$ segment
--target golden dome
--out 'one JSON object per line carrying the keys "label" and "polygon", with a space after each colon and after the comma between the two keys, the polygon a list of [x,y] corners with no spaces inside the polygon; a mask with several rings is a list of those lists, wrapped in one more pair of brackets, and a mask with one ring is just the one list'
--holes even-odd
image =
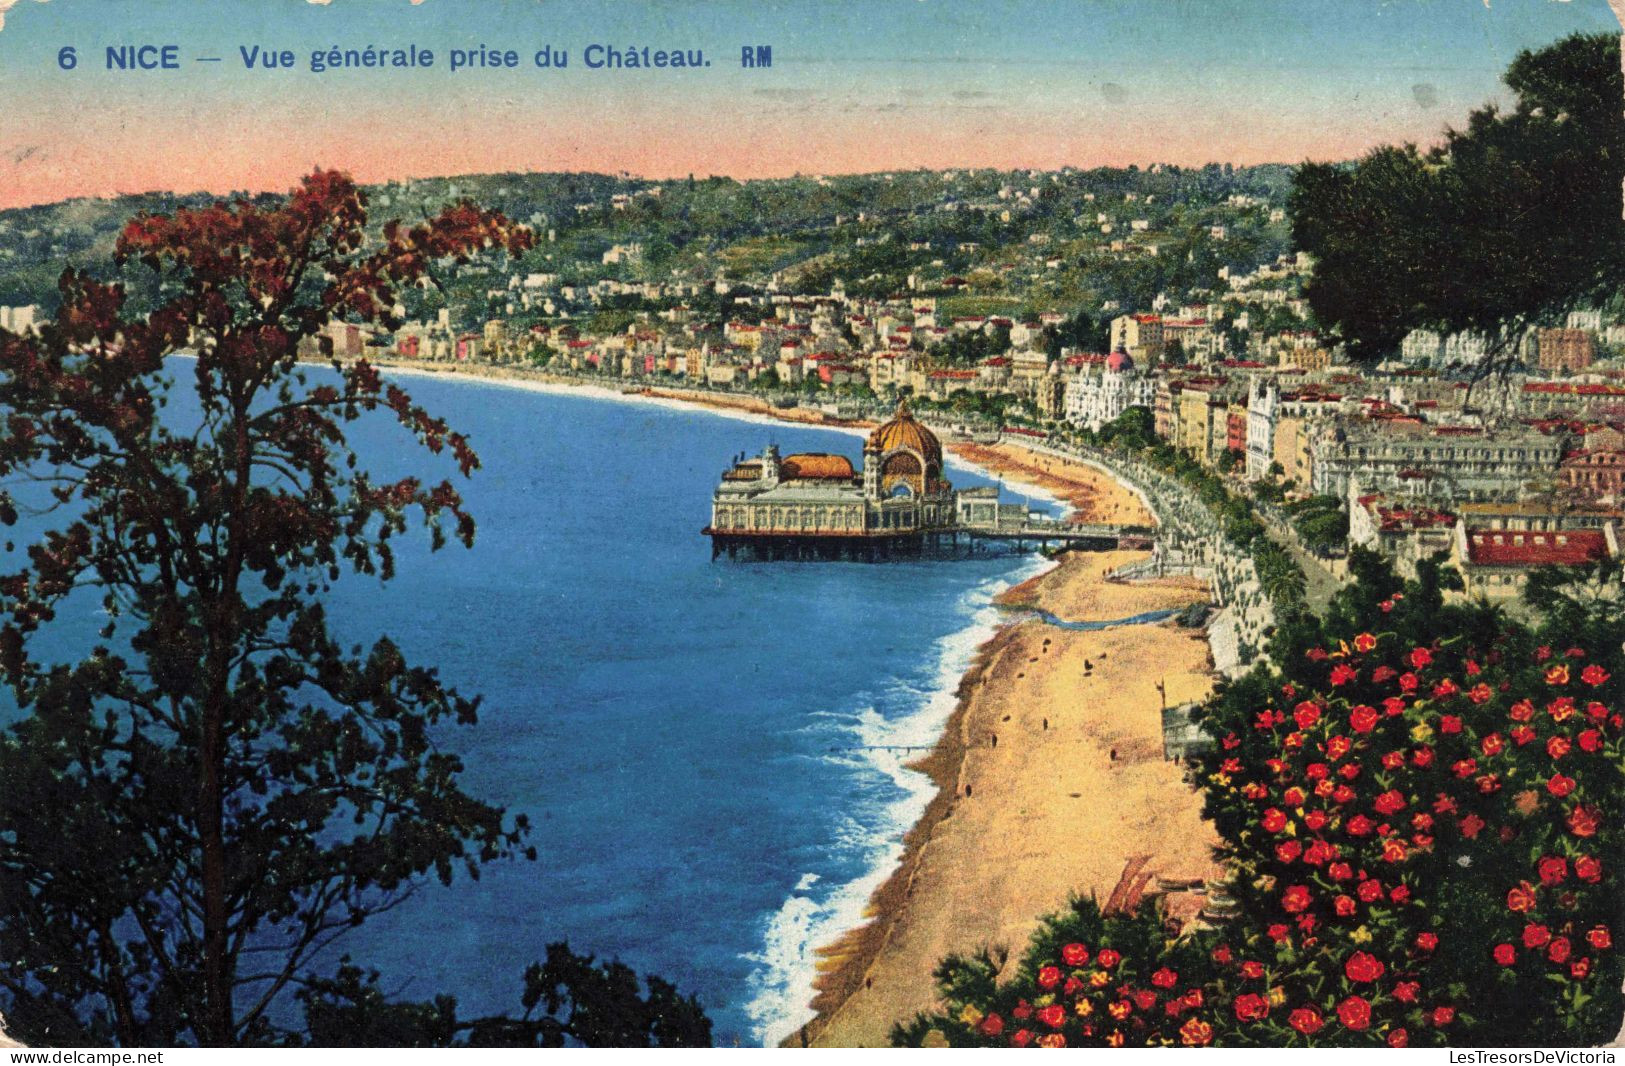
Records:
{"label": "golden dome", "polygon": [[927,428],[912,417],[905,403],[900,402],[895,417],[872,432],[866,448],[883,454],[900,449],[909,449],[919,454],[925,461],[928,470],[934,477],[942,468],[942,449],[937,437]]}
{"label": "golden dome", "polygon": [[785,456],[780,465],[780,480],[852,480],[855,476],[855,471],[850,461],[843,456],[823,453],[801,453]]}

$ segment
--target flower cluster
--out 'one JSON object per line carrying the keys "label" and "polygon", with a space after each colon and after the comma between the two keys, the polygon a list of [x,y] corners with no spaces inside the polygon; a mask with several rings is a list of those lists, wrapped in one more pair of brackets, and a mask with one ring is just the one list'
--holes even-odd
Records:
{"label": "flower cluster", "polygon": [[1585,1043],[1614,1033],[1625,966],[1614,947],[1621,840],[1619,809],[1625,790],[1622,703],[1614,672],[1579,648],[1539,647],[1518,627],[1476,631],[1449,641],[1426,638],[1426,619],[1407,615],[1395,596],[1376,617],[1395,630],[1359,631],[1315,648],[1274,676],[1258,671],[1210,703],[1205,724],[1218,742],[1196,769],[1231,874],[1223,887],[1238,916],[1215,927],[1169,939],[1157,915],[1103,918],[1084,904],[1044,928],[1015,981],[943,984],[957,1013],[919,1020],[961,1043],[1011,1045],[1390,1045]]}

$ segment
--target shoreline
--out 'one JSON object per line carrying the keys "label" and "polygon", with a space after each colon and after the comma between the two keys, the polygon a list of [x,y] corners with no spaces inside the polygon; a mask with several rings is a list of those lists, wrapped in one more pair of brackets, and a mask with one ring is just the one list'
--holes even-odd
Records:
{"label": "shoreline", "polygon": [[[1174,884],[1216,876],[1209,845],[1217,839],[1200,817],[1200,799],[1176,767],[1161,760],[1159,683],[1169,705],[1205,696],[1213,682],[1204,632],[1156,622],[1089,631],[1066,630],[1031,616],[1007,622],[981,647],[958,688],[956,707],[932,753],[912,765],[930,776],[938,788],[923,818],[905,834],[904,860],[870,900],[867,922],[823,948],[813,1019],[783,1044],[843,1047],[885,1045],[890,1027],[932,1007],[936,998],[931,972],[943,956],[990,946],[1008,950],[1006,974],[1015,965],[1040,917],[1062,909],[1077,892],[1106,898],[1130,862],[1143,859],[1146,871]],[[1208,600],[1204,589],[1188,578],[1130,583],[1111,580],[1109,570],[1144,557],[1139,551],[1064,555],[1057,566],[1003,591],[995,601],[1006,608],[1040,608],[1069,621],[1109,620]],[[1100,515],[1144,520],[1142,505],[1125,487],[1093,467],[1002,444],[973,452],[972,461],[1036,483],[1068,500],[1080,521]],[[1192,913],[1201,903],[1189,896],[1169,898],[1175,912]]]}
{"label": "shoreline", "polygon": [[[1002,620],[975,652],[952,692],[953,708],[928,755],[906,766],[929,777],[932,794],[919,818],[903,833],[900,857],[869,896],[858,924],[818,947],[809,1021],[791,1031],[778,1046],[885,1046],[890,1027],[932,1007],[936,997],[931,971],[944,955],[991,945],[1008,949],[1013,968],[1040,916],[1060,910],[1076,892],[1105,898],[1133,860],[1171,882],[1199,881],[1218,874],[1207,844],[1215,837],[1200,817],[1200,797],[1161,756],[1159,698],[1170,705],[1205,696],[1213,682],[1205,632],[1155,622],[1088,631],[1070,630],[1031,615]],[[994,596],[1001,608],[1036,608],[1066,621],[1110,620],[1207,601],[1206,589],[1186,578],[1120,583],[1108,571],[1145,557],[1145,552],[1071,553]],[[1012,443],[943,442],[952,459],[999,479],[1017,493],[1061,504],[1068,520],[1155,523],[1137,494],[1099,468]],[[518,368],[378,360],[381,370],[704,410],[724,416],[862,433],[874,424],[801,409],[778,409],[757,398],[648,387],[627,391]],[[1034,824],[1064,832],[1055,850],[1022,844]],[[1200,901],[1172,896],[1174,905],[1193,912]]]}

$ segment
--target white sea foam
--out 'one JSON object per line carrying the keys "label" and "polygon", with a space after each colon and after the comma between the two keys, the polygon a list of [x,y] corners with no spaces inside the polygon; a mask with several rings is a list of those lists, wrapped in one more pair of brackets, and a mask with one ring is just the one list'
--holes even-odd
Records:
{"label": "white sea foam", "polygon": [[[831,845],[842,853],[862,855],[863,874],[821,896],[810,892],[817,876],[805,874],[790,897],[765,922],[762,949],[747,958],[757,965],[751,979],[751,1000],[745,1005],[756,1039],[773,1047],[815,1017],[811,1005],[818,962],[817,950],[865,923],[868,900],[901,864],[904,834],[918,822],[937,790],[928,775],[907,767],[938,741],[956,705],[960,679],[968,671],[978,648],[994,635],[1002,619],[992,599],[1006,587],[1042,573],[1054,564],[1036,557],[1012,576],[987,581],[967,592],[961,606],[969,616],[967,625],[936,643],[937,666],[929,688],[914,693],[915,710],[889,720],[870,705],[844,717],[845,728],[865,771],[881,773],[899,792],[878,815],[864,822],[846,818],[835,833]],[[831,758],[846,765],[851,756],[842,751]]]}

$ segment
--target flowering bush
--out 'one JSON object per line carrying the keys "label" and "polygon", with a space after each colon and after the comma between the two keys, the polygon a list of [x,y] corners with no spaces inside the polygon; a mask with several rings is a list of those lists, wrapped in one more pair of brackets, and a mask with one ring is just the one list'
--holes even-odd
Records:
{"label": "flowering bush", "polygon": [[[939,974],[949,1011],[896,1031],[906,1043],[935,1028],[954,1043],[1319,1045],[1586,1044],[1611,1039],[1620,1022],[1622,960],[1613,943],[1622,922],[1620,805],[1625,792],[1618,640],[1595,656],[1584,647],[1555,645],[1487,610],[1461,607],[1442,613],[1433,588],[1409,591],[1356,590],[1342,597],[1320,637],[1277,671],[1260,669],[1218,694],[1205,710],[1205,726],[1219,743],[1194,769],[1230,873],[1223,890],[1238,904],[1235,920],[1173,939],[1161,934],[1161,916],[1102,918],[1091,903],[1047,923],[1011,981],[960,980],[983,963],[950,959]],[[1338,634],[1340,622],[1366,625]]]}

